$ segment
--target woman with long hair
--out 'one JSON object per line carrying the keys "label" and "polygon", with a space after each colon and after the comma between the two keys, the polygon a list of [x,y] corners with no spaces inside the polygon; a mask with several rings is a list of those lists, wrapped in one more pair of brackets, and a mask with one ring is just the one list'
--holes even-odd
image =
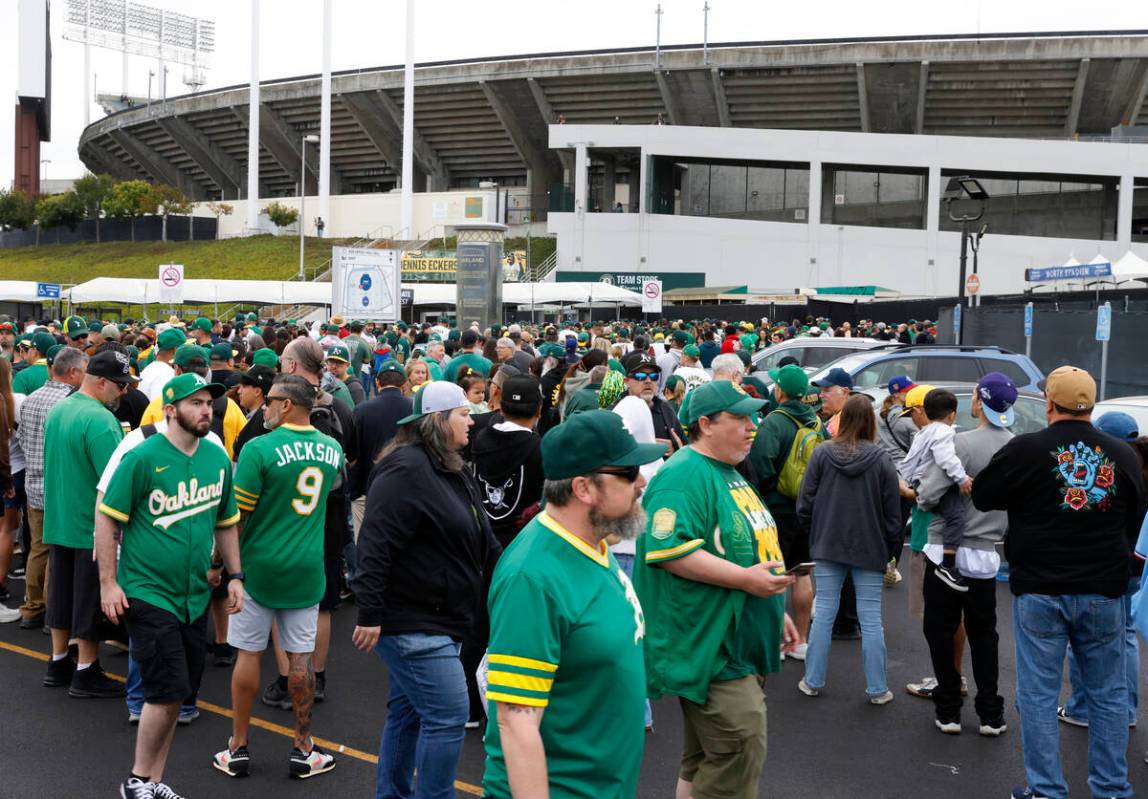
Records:
{"label": "woman with long hair", "polygon": [[404,385],[402,391],[404,396],[410,397],[425,384],[431,380],[428,364],[423,359],[419,358],[410,361],[406,366],[407,381]]}
{"label": "woman with long hair", "polygon": [[[7,579],[13,555],[13,535],[20,526],[20,512],[17,500],[17,488],[13,480],[12,457],[11,446],[17,450],[16,454],[21,461],[22,454],[13,434],[16,428],[16,405],[12,390],[12,375],[11,364],[7,359],[0,357],[0,496],[3,502],[3,514],[0,518],[0,623],[17,621],[22,617],[19,610],[7,608],[4,604],[9,598]],[[22,472],[22,465],[18,471]]]}
{"label": "woman with long hair", "polygon": [[805,664],[805,675],[797,687],[808,696],[817,696],[824,687],[833,625],[839,608],[841,592],[846,575],[852,575],[862,638],[862,654],[867,696],[871,704],[880,705],[891,701],[894,695],[887,689],[886,654],[881,613],[883,579],[890,552],[899,540],[901,529],[899,483],[895,467],[884,450],[875,443],[876,419],[870,398],[862,394],[850,397],[842,408],[837,436],[817,446],[807,464],[796,505],[797,521],[810,532],[810,555],[815,565],[816,589],[814,612]]}
{"label": "woman with long hair", "polygon": [[470,708],[460,646],[480,621],[490,576],[501,550],[493,534],[476,484],[461,455],[473,423],[464,390],[451,382],[435,381],[416,394],[412,414],[400,420],[396,435],[381,451],[368,488],[364,521],[358,539],[358,572],[353,583],[359,614],[352,640],[361,651],[374,650],[389,669],[388,711],[380,747],[376,786],[378,796],[408,795],[417,772],[415,795],[431,797],[451,796]]}

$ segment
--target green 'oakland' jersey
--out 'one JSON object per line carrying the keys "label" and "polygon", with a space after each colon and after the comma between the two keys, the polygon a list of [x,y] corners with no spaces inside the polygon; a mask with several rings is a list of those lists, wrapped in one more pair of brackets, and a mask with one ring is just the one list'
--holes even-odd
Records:
{"label": "green 'oakland' jersey", "polygon": [[232,487],[230,459],[222,448],[201,440],[191,457],[177,448],[164,434],[156,434],[127,452],[112,476],[98,510],[122,524],[123,532],[117,578],[128,600],[139,599],[170,612],[185,622],[195,621],[207,610],[211,589],[207,579],[216,528],[233,526],[239,518]]}
{"label": "green 'oakland' jersey", "polygon": [[489,596],[490,634],[488,653],[488,722],[485,738],[487,758],[483,785],[486,795],[502,799],[511,797],[498,725],[499,702],[546,708],[540,726],[552,798],[630,799],[636,790],[644,742],[645,679],[641,643],[646,626],[633,585],[603,542],[597,550],[571,534],[544,512],[531,521],[504,552],[493,575]]}
{"label": "green 'oakland' jersey", "polygon": [[261,606],[272,608],[304,608],[317,604],[323,596],[326,584],[324,568],[324,529],[328,494],[342,465],[343,453],[337,441],[312,427],[283,424],[266,434],[250,440],[242,449],[234,479],[238,508],[251,515],[245,521],[240,538],[241,559],[246,576],[245,589]]}
{"label": "green 'oakland' jersey", "polygon": [[98,400],[78,391],[56,403],[49,412],[44,422],[44,543],[80,549],[92,549],[97,486],[103,471],[123,436],[123,429],[111,411]]}
{"label": "green 'oakland' jersey", "polygon": [[29,395],[49,381],[49,371],[46,359],[41,359],[21,370],[14,376],[12,386],[13,393],[21,393],[25,395]]}
{"label": "green 'oakland' jersey", "polygon": [[649,632],[645,640],[648,692],[653,699],[668,693],[705,705],[710,682],[778,671],[784,612],[784,596],[754,597],[743,592],[676,577],[657,565],[681,557],[700,549],[744,567],[763,562],[783,561],[774,520],[755,491],[733,467],[700,454],[688,446],[670,457],[647,486],[643,499],[650,523],[636,545],[634,584],[647,615]]}

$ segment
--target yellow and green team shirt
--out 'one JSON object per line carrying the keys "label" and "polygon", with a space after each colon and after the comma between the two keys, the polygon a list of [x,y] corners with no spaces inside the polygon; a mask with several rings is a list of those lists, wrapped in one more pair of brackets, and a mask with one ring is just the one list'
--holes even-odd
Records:
{"label": "yellow and green team shirt", "polygon": [[531,521],[504,552],[493,575],[489,596],[490,632],[488,655],[488,723],[485,736],[486,762],[483,787],[487,796],[502,799],[511,797],[498,725],[499,702],[544,708],[540,731],[546,756],[550,795],[557,799],[575,797],[590,799],[630,799],[636,790],[644,742],[645,679],[641,644],[647,627],[633,585],[603,542],[594,549],[543,512]]}
{"label": "yellow and green team shirt", "polygon": [[343,463],[343,452],[337,441],[312,427],[283,424],[266,434],[253,439],[242,448],[234,479],[238,509],[251,515],[245,521],[240,538],[241,558],[246,576],[245,589],[256,602],[267,608],[305,608],[317,604],[325,593],[324,550],[324,532],[327,496]]}
{"label": "yellow and green team shirt", "polygon": [[78,549],[92,549],[94,544],[93,535],[98,483],[105,467],[123,437],[123,428],[110,410],[98,400],[78,391],[56,403],[48,413],[44,425],[44,512],[43,543],[51,545],[60,545]]}
{"label": "yellow and green team shirt", "polygon": [[232,526],[240,519],[232,489],[231,464],[223,449],[200,440],[194,455],[188,456],[171,443],[165,435],[157,433],[126,453],[114,473],[98,510],[121,524],[123,531],[117,578],[128,600],[138,599],[170,612],[187,624],[206,613],[211,590],[207,578],[216,529]]}
{"label": "yellow and green team shirt", "polygon": [[739,591],[676,577],[657,565],[685,556],[700,549],[744,567],[763,562],[783,561],[774,520],[753,487],[732,467],[685,447],[668,459],[647,487],[643,499],[649,520],[646,532],[637,539],[634,584],[646,614],[649,631],[644,641],[648,696],[676,695],[705,705],[710,682],[778,672],[784,613],[784,596],[758,598]]}
{"label": "yellow and green team shirt", "polygon": [[28,396],[48,382],[50,376],[46,359],[40,359],[18,372],[13,379],[12,386],[13,393],[20,393]]}

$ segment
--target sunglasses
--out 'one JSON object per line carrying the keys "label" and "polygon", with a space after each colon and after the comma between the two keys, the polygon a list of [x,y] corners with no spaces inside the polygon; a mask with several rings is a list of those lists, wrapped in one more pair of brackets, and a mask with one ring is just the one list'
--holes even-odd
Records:
{"label": "sunglasses", "polygon": [[660,372],[636,372],[630,375],[630,378],[639,381],[657,381],[660,377]]}
{"label": "sunglasses", "polygon": [[598,474],[617,476],[630,483],[635,482],[640,473],[640,466],[629,466],[627,467],[617,467],[596,469],[593,473]]}
{"label": "sunglasses", "polygon": [[277,401],[286,401],[290,398],[283,396],[275,396],[267,395],[265,399],[266,403],[270,404],[269,403]]}

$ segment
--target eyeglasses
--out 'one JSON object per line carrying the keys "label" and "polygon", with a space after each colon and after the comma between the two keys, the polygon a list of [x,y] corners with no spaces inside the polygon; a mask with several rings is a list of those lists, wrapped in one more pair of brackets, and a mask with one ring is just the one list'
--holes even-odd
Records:
{"label": "eyeglasses", "polygon": [[288,401],[290,398],[283,396],[273,396],[267,395],[265,400],[268,404],[272,402],[279,401]]}
{"label": "eyeglasses", "polygon": [[596,469],[593,473],[596,474],[611,475],[619,477],[627,482],[631,483],[635,482],[640,473],[640,466],[629,466],[627,467],[616,467]]}
{"label": "eyeglasses", "polygon": [[632,379],[639,381],[657,381],[660,377],[660,373],[656,372],[636,372],[629,376]]}

